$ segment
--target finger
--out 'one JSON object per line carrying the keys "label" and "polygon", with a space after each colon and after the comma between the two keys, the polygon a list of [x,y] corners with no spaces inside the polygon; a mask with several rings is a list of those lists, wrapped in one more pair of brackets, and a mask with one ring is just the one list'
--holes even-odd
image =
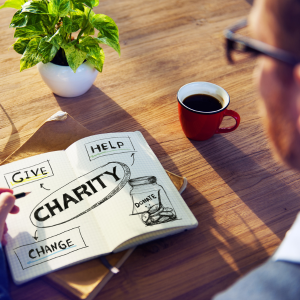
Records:
{"label": "finger", "polygon": [[7,243],[7,241],[5,237],[6,236],[3,236],[1,242],[1,243],[4,247]]}
{"label": "finger", "polygon": [[5,222],[8,214],[12,209],[14,207],[15,199],[15,198],[11,193],[5,192],[1,194],[0,195],[0,236],[1,240],[3,240],[3,246],[5,243],[5,238],[3,239],[3,234],[5,226]]}
{"label": "finger", "polygon": [[0,188],[0,194],[6,192],[13,194],[13,190],[6,188]]}
{"label": "finger", "polygon": [[4,228],[3,235],[7,233],[8,229],[6,222],[5,221]]}
{"label": "finger", "polygon": [[10,212],[12,214],[17,214],[20,210],[18,206],[14,205]]}
{"label": "finger", "polygon": [[6,222],[4,225],[4,229],[3,234],[1,240],[2,245],[6,245],[7,243],[5,235],[7,233],[8,229]]}
{"label": "finger", "polygon": [[15,198],[11,193],[5,192],[0,195],[0,224],[4,225],[4,223],[8,214],[12,209],[14,207],[15,199]]}

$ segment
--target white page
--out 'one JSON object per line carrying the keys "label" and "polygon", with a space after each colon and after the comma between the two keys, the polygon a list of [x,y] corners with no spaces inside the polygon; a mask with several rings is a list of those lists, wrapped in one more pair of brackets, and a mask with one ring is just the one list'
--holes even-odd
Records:
{"label": "white page", "polygon": [[[21,283],[67,265],[107,252],[108,247],[102,235],[97,229],[97,224],[94,218],[88,214],[84,214],[79,217],[75,217],[89,208],[89,202],[76,200],[76,196],[71,190],[81,185],[76,181],[76,176],[66,156],[64,151],[56,151],[35,156],[11,163],[0,167],[0,186],[12,188],[15,194],[22,192],[32,192],[25,197],[15,201],[20,208],[20,212],[16,215],[9,215],[7,221],[9,230],[6,236],[8,243],[6,247],[6,251],[15,282]],[[63,197],[66,193],[73,198],[66,197],[66,203]]]}
{"label": "white page", "polygon": [[[110,247],[111,251],[123,242],[129,239],[142,234],[154,232],[158,230],[184,226],[196,226],[197,222],[159,162],[154,154],[139,132],[131,133],[117,133],[96,135],[82,139],[71,145],[66,151],[69,160],[78,177],[93,184],[97,192],[87,198],[93,208],[90,212],[94,214],[105,237]],[[144,223],[142,219],[143,214],[135,214],[133,199],[131,193],[132,187],[128,182],[129,179],[144,177],[155,177],[157,181],[153,188],[142,193],[142,197],[146,197],[147,192],[157,198],[158,192],[159,191],[165,209],[172,212],[176,218],[166,222],[149,226]],[[154,206],[156,200],[152,199],[147,204]],[[87,190],[92,193],[90,186]],[[94,178],[101,175],[98,179]]]}

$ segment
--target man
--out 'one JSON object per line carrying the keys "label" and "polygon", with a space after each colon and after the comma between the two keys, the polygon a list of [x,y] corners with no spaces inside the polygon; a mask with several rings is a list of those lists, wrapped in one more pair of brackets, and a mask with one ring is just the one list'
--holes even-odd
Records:
{"label": "man", "polygon": [[8,213],[17,214],[19,210],[19,208],[13,204],[15,204],[15,198],[12,194],[13,190],[2,188],[0,188],[0,237],[1,241],[0,246],[0,300],[9,300],[10,298],[8,292],[8,278],[6,270],[5,263],[4,254],[2,246],[6,244],[5,234],[7,231],[7,227],[5,221],[7,217]]}
{"label": "man", "polygon": [[[300,0],[256,0],[250,14],[248,21],[253,38],[264,43],[250,42],[249,47],[232,45],[234,43],[230,39],[234,40],[234,35],[228,34],[229,40],[229,47],[259,54],[258,66],[254,76],[263,101],[264,113],[264,121],[277,156],[291,167],[300,170],[300,35]],[[276,300],[281,299],[287,300],[292,299],[300,299],[300,214],[274,255],[264,264],[240,279],[232,286],[224,292],[217,295],[213,300],[241,299],[245,300],[250,299]]]}

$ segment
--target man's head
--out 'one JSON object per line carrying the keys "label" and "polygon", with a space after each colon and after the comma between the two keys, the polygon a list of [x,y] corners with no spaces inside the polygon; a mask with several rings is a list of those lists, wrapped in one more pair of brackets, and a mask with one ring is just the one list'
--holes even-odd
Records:
{"label": "man's head", "polygon": [[[300,64],[294,68],[268,57],[263,56],[259,59],[256,77],[258,87],[264,103],[265,119],[268,132],[277,152],[282,159],[291,166],[300,170]],[[249,20],[253,37],[273,46],[290,52],[300,57],[300,0],[255,0]]]}

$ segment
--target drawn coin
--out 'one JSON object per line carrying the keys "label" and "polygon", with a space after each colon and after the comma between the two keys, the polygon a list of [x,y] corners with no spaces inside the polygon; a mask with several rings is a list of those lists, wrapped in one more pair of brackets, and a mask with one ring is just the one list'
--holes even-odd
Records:
{"label": "drawn coin", "polygon": [[165,206],[164,211],[168,211],[169,212],[174,210],[171,208],[166,207]]}
{"label": "drawn coin", "polygon": [[146,212],[142,214],[142,218],[143,222],[146,222],[149,218],[149,213]]}
{"label": "drawn coin", "polygon": [[153,205],[151,208],[150,208],[148,212],[151,214],[152,214],[158,211],[159,210],[159,206],[161,205],[158,204]]}
{"label": "drawn coin", "polygon": [[155,216],[160,214],[160,213],[164,211],[164,209],[162,206],[160,209],[151,215],[151,216]]}
{"label": "drawn coin", "polygon": [[160,224],[161,223],[165,222],[169,220],[169,217],[167,216],[162,216],[159,220]]}

